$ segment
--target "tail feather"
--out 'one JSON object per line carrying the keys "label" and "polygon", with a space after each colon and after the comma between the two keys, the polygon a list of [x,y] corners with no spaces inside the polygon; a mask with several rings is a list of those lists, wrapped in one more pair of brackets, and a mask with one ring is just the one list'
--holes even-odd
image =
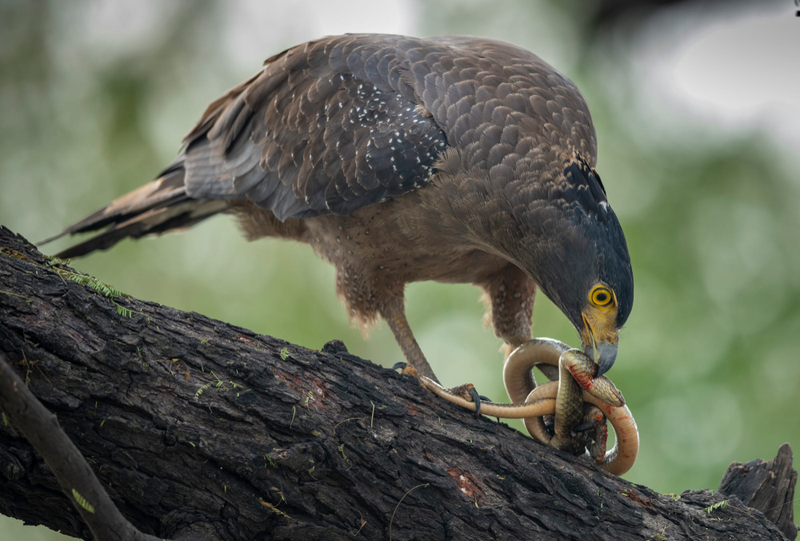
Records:
{"label": "tail feather", "polygon": [[184,182],[184,170],[182,161],[178,161],[165,171],[158,179],[122,196],[85,218],[65,228],[60,234],[39,243],[41,245],[67,235],[105,229],[101,232],[56,254],[59,258],[69,258],[82,256],[97,250],[106,250],[124,238],[134,238],[187,228],[213,215],[225,210],[228,206],[227,201],[215,200],[192,199],[186,193]]}

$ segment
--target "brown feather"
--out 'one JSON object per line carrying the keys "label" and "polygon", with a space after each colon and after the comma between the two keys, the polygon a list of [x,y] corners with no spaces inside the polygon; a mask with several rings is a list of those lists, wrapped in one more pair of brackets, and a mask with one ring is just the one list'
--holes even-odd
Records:
{"label": "brown feather", "polygon": [[[272,235],[305,242],[337,267],[337,288],[354,320],[369,324],[380,314],[391,323],[402,313],[404,284],[420,280],[478,283],[491,299],[496,333],[512,345],[530,335],[530,314],[537,283],[577,326],[586,282],[619,280],[617,295],[625,304],[618,325],[623,324],[632,304],[632,277],[624,238],[595,171],[597,145],[588,105],[572,83],[533,53],[503,42],[465,36],[422,39],[402,36],[361,34],[328,37],[294,47],[267,59],[262,70],[212,103],[185,139],[185,153],[157,180],[121,198],[64,230],[63,235],[108,227],[102,233],[61,253],[70,256],[107,248],[120,240],[186,227],[227,209],[236,215],[249,240]],[[409,331],[392,326],[409,360],[422,357]]]}

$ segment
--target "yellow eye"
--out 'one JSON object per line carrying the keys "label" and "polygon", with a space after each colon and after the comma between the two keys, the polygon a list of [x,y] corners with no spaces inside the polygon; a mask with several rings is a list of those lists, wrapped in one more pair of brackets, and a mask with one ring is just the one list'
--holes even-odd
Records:
{"label": "yellow eye", "polygon": [[597,286],[593,288],[590,294],[590,299],[593,305],[601,307],[606,306],[610,304],[613,300],[613,296],[611,292],[607,287],[603,286]]}

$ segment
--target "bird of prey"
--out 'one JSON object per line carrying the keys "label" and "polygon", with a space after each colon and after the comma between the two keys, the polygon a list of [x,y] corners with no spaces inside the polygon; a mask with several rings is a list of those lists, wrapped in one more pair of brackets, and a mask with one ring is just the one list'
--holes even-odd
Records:
{"label": "bird of prey", "polygon": [[183,153],[154,180],[65,229],[60,235],[96,231],[100,233],[61,252],[60,257],[73,257],[108,248],[121,240],[185,228],[219,213],[234,214],[247,238],[280,237],[306,243],[337,268],[336,289],[354,322],[367,326],[382,317],[389,325],[407,360],[424,376],[436,379],[409,327],[404,311],[404,285],[421,280],[474,284],[484,290],[496,334],[512,349],[531,338],[531,319],[536,290],[540,288],[577,328],[584,351],[598,361],[598,376],[610,369],[617,355],[618,332],[630,314],[633,300],[633,277],[625,237],[595,167],[597,156],[596,136],[587,104],[573,83],[531,52],[501,41],[463,36],[428,38],[365,34],[327,37],[295,46],[266,60],[262,70],[212,103],[186,138]]}

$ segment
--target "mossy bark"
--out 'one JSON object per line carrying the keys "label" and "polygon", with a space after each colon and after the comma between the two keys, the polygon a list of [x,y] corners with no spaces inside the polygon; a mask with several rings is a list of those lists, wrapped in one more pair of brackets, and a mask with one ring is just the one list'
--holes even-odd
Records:
{"label": "mossy bark", "polygon": [[[731,497],[727,507],[703,511],[726,497],[706,491],[687,491],[677,500],[608,474],[579,458],[547,448],[500,423],[452,407],[423,390],[417,382],[347,353],[338,342],[316,352],[202,316],[126,297],[106,296],[87,284],[76,283],[65,266],[52,264],[25,240],[0,227],[0,348],[39,400],[57,416],[61,426],[88,461],[124,516],[143,532],[167,539],[190,532],[203,539],[582,539],[782,539],[780,531],[759,512]],[[91,535],[44,462],[13,425],[0,424],[0,513],[86,539]]]}

